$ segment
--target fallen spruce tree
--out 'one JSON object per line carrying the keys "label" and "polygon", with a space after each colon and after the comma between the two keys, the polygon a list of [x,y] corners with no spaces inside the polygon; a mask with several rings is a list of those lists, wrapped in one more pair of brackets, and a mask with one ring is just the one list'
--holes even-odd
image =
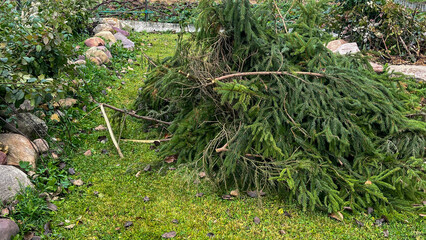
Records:
{"label": "fallen spruce tree", "polygon": [[145,81],[136,104],[138,112],[172,123],[168,128],[172,139],[163,145],[162,150],[165,156],[176,154],[180,163],[193,162],[203,167],[212,181],[223,189],[267,189],[297,202],[305,209],[320,209],[335,213],[347,205],[358,211],[365,211],[367,207],[401,209],[410,209],[412,204],[420,202],[425,196],[425,171],[424,166],[426,123],[405,117],[415,107],[419,107],[419,98],[408,93],[399,82],[402,78],[395,78],[386,73],[379,75],[374,72],[366,59],[361,56],[337,56],[323,46],[329,35],[317,27],[321,19],[318,2],[300,6],[303,15],[291,26],[281,27],[285,24],[276,14],[273,2],[267,2],[253,9],[248,0],[225,0],[218,4],[201,0],[199,7],[199,17],[196,24],[198,31],[190,40],[180,39],[174,56],[157,65]]}

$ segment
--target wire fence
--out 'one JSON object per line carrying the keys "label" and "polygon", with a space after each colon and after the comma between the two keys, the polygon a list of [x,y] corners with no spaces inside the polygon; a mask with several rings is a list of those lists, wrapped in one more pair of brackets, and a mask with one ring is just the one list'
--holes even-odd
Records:
{"label": "wire fence", "polygon": [[413,2],[409,2],[405,0],[393,0],[394,2],[402,5],[408,8],[415,9],[422,12],[426,12],[426,1],[424,2],[415,3]]}

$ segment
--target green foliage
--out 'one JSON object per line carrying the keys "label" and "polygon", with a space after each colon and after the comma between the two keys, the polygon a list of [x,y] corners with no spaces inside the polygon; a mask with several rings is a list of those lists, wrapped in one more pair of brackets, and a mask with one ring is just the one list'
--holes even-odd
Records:
{"label": "green foliage", "polygon": [[[196,25],[199,30],[190,42],[183,41],[178,46],[175,56],[151,72],[136,103],[141,113],[173,122],[168,129],[173,138],[162,148],[164,155],[179,154],[178,162],[194,162],[203,166],[214,183],[227,189],[269,188],[297,202],[305,209],[321,209],[331,212],[338,211],[347,205],[360,212],[370,205],[381,209],[386,205],[392,209],[411,209],[411,203],[424,198],[425,178],[424,164],[426,123],[407,118],[403,116],[419,107],[420,97],[411,95],[395,84],[406,79],[392,77],[388,74],[379,75],[373,72],[366,58],[359,56],[336,56],[324,47],[324,40],[330,37],[317,28],[322,22],[321,3],[299,4],[302,15],[294,25],[291,33],[278,32],[269,21],[261,21],[267,8],[252,9],[248,1],[236,0],[226,0],[217,5],[207,1],[200,1],[200,14]],[[266,72],[282,72],[284,73],[231,77],[217,82],[217,77],[237,72]],[[215,151],[226,146],[226,151]]]}
{"label": "green foliage", "polygon": [[18,202],[14,209],[11,213],[11,219],[12,219],[20,223],[20,229],[22,233],[34,230],[39,230],[46,222],[49,217],[49,209],[47,208],[47,204],[45,200],[37,196],[40,194],[35,190],[29,187],[27,188],[17,195],[16,199]]}
{"label": "green foliage", "polygon": [[74,185],[70,182],[69,176],[65,169],[58,168],[59,162],[52,159],[48,159],[42,166],[37,168],[36,174],[38,174],[37,178],[34,179],[33,182],[39,191],[44,192],[54,193],[57,195],[64,194],[74,189]]}
{"label": "green foliage", "polygon": [[26,99],[31,101],[31,105],[35,106],[56,96],[62,94],[60,79],[54,79],[67,65],[67,59],[70,55],[72,48],[68,41],[72,36],[85,31],[90,16],[86,7],[91,5],[95,1],[91,0],[78,1],[73,0],[49,1],[45,0],[35,1],[8,1],[0,3],[0,94],[6,97],[0,99],[0,104],[13,104],[18,105]]}
{"label": "green foliage", "polygon": [[338,6],[330,13],[328,26],[330,30],[340,34],[342,38],[352,42],[357,42],[362,49],[382,51],[387,55],[395,55],[402,56],[413,61],[425,54],[426,44],[426,37],[424,33],[426,30],[426,20],[420,16],[418,12],[394,3],[391,1],[344,1],[343,7]]}

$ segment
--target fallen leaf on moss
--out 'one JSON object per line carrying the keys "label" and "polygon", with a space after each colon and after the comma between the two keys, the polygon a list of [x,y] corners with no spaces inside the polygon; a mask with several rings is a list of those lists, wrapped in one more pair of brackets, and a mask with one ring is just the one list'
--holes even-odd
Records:
{"label": "fallen leaf on moss", "polygon": [[69,230],[74,228],[75,226],[75,224],[71,224],[69,225],[64,227],[64,228]]}
{"label": "fallen leaf on moss", "polygon": [[103,131],[108,129],[102,125],[100,125],[96,127],[93,129],[96,131]]}
{"label": "fallen leaf on moss", "polygon": [[53,121],[60,122],[60,118],[58,114],[56,113],[55,113],[51,115],[50,119]]}
{"label": "fallen leaf on moss", "polygon": [[85,183],[80,179],[73,181],[73,184],[76,186],[81,186]]}
{"label": "fallen leaf on moss", "polygon": [[127,228],[133,225],[133,222],[129,221],[127,221],[124,225],[125,228]]}
{"label": "fallen leaf on moss", "polygon": [[237,190],[232,190],[230,193],[231,196],[235,197],[239,196],[239,191]]}
{"label": "fallen leaf on moss", "polygon": [[176,161],[177,159],[177,155],[173,155],[166,157],[164,160],[164,162],[168,163],[172,163]]}
{"label": "fallen leaf on moss", "polygon": [[165,239],[173,238],[178,234],[174,231],[172,231],[170,232],[164,233],[162,236],[162,238],[167,238]]}
{"label": "fallen leaf on moss", "polygon": [[344,218],[341,212],[336,212],[338,213],[333,213],[329,214],[329,217],[338,221],[343,221]]}

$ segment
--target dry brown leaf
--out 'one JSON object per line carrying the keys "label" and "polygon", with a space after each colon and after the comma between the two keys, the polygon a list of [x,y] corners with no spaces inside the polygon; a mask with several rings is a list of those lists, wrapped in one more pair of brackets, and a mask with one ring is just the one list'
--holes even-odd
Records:
{"label": "dry brown leaf", "polygon": [[172,163],[176,161],[177,159],[177,155],[173,155],[166,157],[164,160],[164,162],[168,163]]}
{"label": "dry brown leaf", "polygon": [[87,150],[84,154],[86,156],[91,156],[92,154],[91,150]]}
{"label": "dry brown leaf", "polygon": [[75,224],[71,224],[69,225],[64,227],[64,228],[70,230],[68,229],[73,229],[75,226]]}
{"label": "dry brown leaf", "polygon": [[53,121],[60,122],[60,118],[58,114],[56,113],[55,113],[51,115],[50,119]]}
{"label": "dry brown leaf", "polygon": [[1,212],[0,216],[4,216],[2,217],[9,215],[10,212],[8,208],[5,208],[1,210]]}
{"label": "dry brown leaf", "polygon": [[85,183],[80,179],[73,181],[73,184],[77,186],[81,186]]}
{"label": "dry brown leaf", "polygon": [[102,125],[100,125],[96,127],[93,129],[96,131],[104,131],[108,129]]}
{"label": "dry brown leaf", "polygon": [[235,197],[239,196],[239,191],[237,190],[232,190],[230,193],[231,196]]}
{"label": "dry brown leaf", "polygon": [[341,221],[343,221],[344,218],[341,212],[336,212],[338,213],[333,213],[329,214],[329,217],[336,220]]}
{"label": "dry brown leaf", "polygon": [[165,239],[173,238],[178,234],[174,231],[172,231],[170,232],[164,233],[162,236],[162,238],[167,238]]}

